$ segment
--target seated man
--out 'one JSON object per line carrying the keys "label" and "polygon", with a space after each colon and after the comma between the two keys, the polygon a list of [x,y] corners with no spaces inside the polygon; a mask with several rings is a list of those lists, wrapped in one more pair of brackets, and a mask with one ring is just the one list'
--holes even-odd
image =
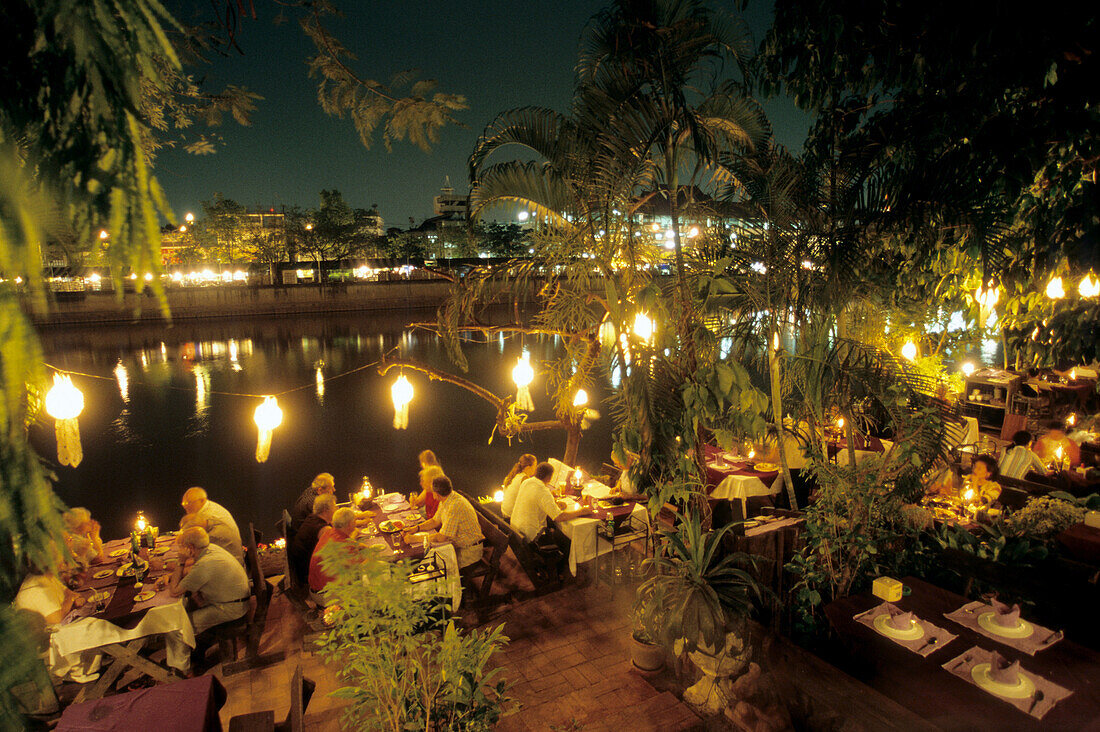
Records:
{"label": "seated man", "polygon": [[322,493],[315,498],[312,514],[303,521],[287,549],[288,562],[291,572],[295,573],[294,579],[298,585],[305,585],[308,580],[311,559],[322,531],[330,526],[336,510],[336,502],[334,494]]}
{"label": "seated man", "polygon": [[206,491],[200,487],[191,487],[185,493],[181,503],[187,515],[196,514],[224,525],[226,537],[224,548],[239,559],[243,566],[243,546],[239,529],[234,519],[227,509],[215,502],[208,499]]}
{"label": "seated man", "polygon": [[326,587],[334,578],[326,572],[322,565],[321,553],[324,547],[331,542],[346,543],[354,536],[356,519],[355,511],[347,507],[336,510],[332,517],[331,526],[323,529],[309,562],[308,577],[310,590],[314,593],[323,593]]}
{"label": "seated man", "polygon": [[1005,451],[998,464],[999,473],[1006,477],[1014,479],[1022,479],[1031,471],[1046,475],[1047,471],[1043,463],[1035,453],[1030,449],[1033,441],[1031,433],[1025,430],[1019,430],[1013,436],[1013,445]]}
{"label": "seated man", "polygon": [[453,490],[453,485],[447,476],[438,476],[433,480],[432,490],[439,499],[439,507],[435,516],[418,525],[412,533],[422,530],[439,529],[429,538],[435,542],[449,541],[454,545],[460,569],[475,563],[482,558],[484,536],[481,530],[476,511],[467,499]]}
{"label": "seated man", "polygon": [[[175,541],[181,562],[167,579],[167,585],[172,596],[181,596],[189,592],[196,607],[188,613],[196,636],[215,626],[241,618],[249,609],[250,593],[249,580],[242,565],[224,549],[211,543],[206,531],[197,526],[192,526],[180,532]],[[168,664],[185,675],[191,673],[191,660],[187,647],[175,633],[167,636]],[[157,581],[158,590],[164,583],[164,577]]]}
{"label": "seated man", "polygon": [[1059,461],[1057,454],[1057,448],[1062,447],[1061,462],[1065,468],[1073,468],[1081,463],[1081,447],[1067,437],[1060,424],[1056,424],[1041,436],[1035,445],[1035,451],[1041,461],[1048,464]]}
{"label": "seated man", "polygon": [[185,515],[180,522],[180,530],[194,526],[198,526],[206,531],[212,543],[224,549],[244,564],[243,547],[240,543],[232,528],[213,518],[197,513]]}
{"label": "seated man", "polygon": [[520,486],[510,521],[510,527],[528,541],[533,541],[538,534],[546,525],[546,519],[557,520],[565,520],[590,514],[592,509],[583,508],[573,511],[564,511],[554,499],[549,484],[554,472],[554,466],[548,462],[537,464],[534,476],[525,480]]}
{"label": "seated man", "polygon": [[314,501],[319,494],[335,494],[334,477],[329,473],[325,472],[317,475],[313,480],[310,486],[299,496],[290,512],[292,523],[293,530],[297,531],[301,524],[312,514]]}

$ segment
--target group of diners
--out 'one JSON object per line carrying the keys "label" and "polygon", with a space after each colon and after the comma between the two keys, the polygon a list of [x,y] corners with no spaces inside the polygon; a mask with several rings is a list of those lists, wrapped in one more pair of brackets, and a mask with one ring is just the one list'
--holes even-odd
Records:
{"label": "group of diners", "polygon": [[[198,644],[194,651],[173,635],[166,636],[167,663],[183,676],[192,675],[192,658],[202,657],[211,644],[210,631],[217,625],[237,620],[247,613],[250,600],[249,578],[244,568],[244,553],[239,529],[233,517],[224,507],[210,499],[202,487],[191,487],[184,493],[181,504],[185,512],[175,542],[179,561],[170,572],[154,581],[157,591],[167,589],[173,597],[186,597],[186,607]],[[78,587],[92,565],[107,561],[98,523],[85,508],[70,508],[62,514],[65,547],[56,547],[53,564],[56,570],[41,566],[28,566],[26,575],[13,602],[13,607],[40,616],[48,632],[55,630],[73,609],[83,606],[85,598],[69,587]],[[55,677],[85,683],[98,677],[100,654],[87,651],[76,665],[51,652],[50,671]],[[154,556],[148,560],[156,571],[163,570],[162,560]]]}

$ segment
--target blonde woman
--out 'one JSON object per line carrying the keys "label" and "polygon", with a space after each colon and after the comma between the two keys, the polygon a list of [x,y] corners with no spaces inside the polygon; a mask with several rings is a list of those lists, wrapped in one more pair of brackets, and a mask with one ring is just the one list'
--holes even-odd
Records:
{"label": "blonde woman", "polygon": [[92,519],[89,511],[85,508],[77,507],[68,510],[61,515],[65,526],[65,540],[76,562],[85,567],[98,562],[106,561],[100,534],[100,524]]}
{"label": "blonde woman", "polygon": [[439,505],[439,499],[432,489],[433,480],[444,475],[442,468],[438,465],[429,465],[422,468],[419,475],[421,491],[419,494],[411,494],[409,501],[411,506],[416,507],[421,505],[425,507],[426,518],[430,519],[434,517]]}
{"label": "blonde woman", "polygon": [[536,456],[529,454],[524,454],[518,460],[504,480],[504,495],[501,509],[504,517],[510,517],[518,494],[519,488],[523,481],[534,476],[537,460]]}

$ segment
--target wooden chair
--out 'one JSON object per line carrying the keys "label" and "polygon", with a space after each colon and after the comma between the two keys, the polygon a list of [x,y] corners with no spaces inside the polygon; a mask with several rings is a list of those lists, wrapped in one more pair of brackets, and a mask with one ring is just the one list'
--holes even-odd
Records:
{"label": "wooden chair", "polygon": [[234,716],[230,719],[229,732],[299,732],[305,730],[304,721],[305,713],[316,687],[315,682],[304,677],[300,665],[295,670],[291,683],[290,694],[291,702],[287,717],[281,724],[274,724],[274,710],[268,710]]}
{"label": "wooden chair", "polygon": [[473,579],[480,578],[481,582],[478,592],[478,600],[477,609],[480,618],[488,608],[493,584],[499,574],[500,563],[509,546],[508,537],[481,512],[478,512],[479,525],[485,538],[485,547],[488,557],[483,553],[481,560],[463,569],[462,574],[464,580],[468,582]]}
{"label": "wooden chair", "polygon": [[561,587],[557,574],[556,562],[560,561],[561,557],[550,557],[536,551],[534,545],[512,530],[509,522],[501,516],[482,506],[474,499],[472,500],[467,496],[479,515],[487,520],[505,536],[518,562],[535,588],[536,595]]}
{"label": "wooden chair", "polygon": [[[250,523],[246,538],[248,543],[245,550],[246,566],[250,580],[252,601],[249,611],[242,619],[217,626],[213,629],[218,642],[223,664],[223,674],[229,676],[245,670],[264,667],[282,661],[285,655],[281,652],[261,655],[259,651],[260,642],[266,625],[266,618],[272,594],[260,568],[256,540],[256,532]],[[243,640],[245,645],[245,657],[237,662],[238,642]]]}

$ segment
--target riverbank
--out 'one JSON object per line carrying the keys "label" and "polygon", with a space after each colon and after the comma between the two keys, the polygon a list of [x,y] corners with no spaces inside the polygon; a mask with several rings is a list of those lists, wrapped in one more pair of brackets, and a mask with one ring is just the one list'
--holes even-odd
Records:
{"label": "riverbank", "polygon": [[[167,291],[172,321],[325,314],[434,308],[442,304],[451,293],[453,284],[445,279],[324,284],[272,285],[222,284],[208,287],[172,288]],[[126,293],[120,301],[112,292],[82,292],[78,293],[59,293],[48,313],[34,315],[35,324],[42,328],[111,324],[166,323],[165,318],[152,294],[134,292]]]}

